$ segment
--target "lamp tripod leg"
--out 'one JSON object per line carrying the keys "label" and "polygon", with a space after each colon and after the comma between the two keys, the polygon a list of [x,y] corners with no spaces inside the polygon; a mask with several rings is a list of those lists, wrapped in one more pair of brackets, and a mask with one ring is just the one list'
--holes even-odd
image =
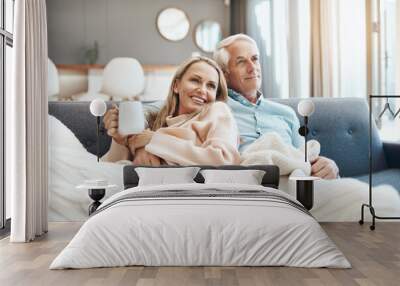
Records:
{"label": "lamp tripod leg", "polygon": [[96,117],[97,121],[97,140],[96,144],[97,154],[97,162],[99,162],[99,137],[100,121],[100,116],[98,116]]}
{"label": "lamp tripod leg", "polygon": [[306,115],[304,118],[305,132],[304,136],[305,140],[305,162],[308,162],[307,149],[307,141],[308,137],[307,139],[308,131],[308,118]]}
{"label": "lamp tripod leg", "polygon": [[367,205],[363,204],[362,203],[361,210],[361,219],[359,220],[359,224],[362,225],[364,224],[364,207]]}
{"label": "lamp tripod leg", "polygon": [[374,208],[371,206],[370,207],[370,212],[372,216],[372,225],[370,226],[370,230],[375,230],[375,219],[376,217]]}

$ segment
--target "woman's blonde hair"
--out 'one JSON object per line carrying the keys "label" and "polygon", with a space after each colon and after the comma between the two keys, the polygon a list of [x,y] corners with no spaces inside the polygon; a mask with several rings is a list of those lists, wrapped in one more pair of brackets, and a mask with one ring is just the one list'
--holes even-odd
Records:
{"label": "woman's blonde hair", "polygon": [[179,105],[179,94],[174,92],[174,87],[176,81],[181,79],[189,68],[192,65],[199,62],[204,62],[208,64],[213,67],[217,71],[219,78],[216,96],[216,101],[226,101],[228,96],[227,86],[225,78],[222,71],[216,62],[206,57],[201,56],[197,56],[188,59],[179,66],[174,76],[170,86],[168,95],[166,99],[166,102],[159,112],[153,113],[148,114],[148,125],[150,129],[154,131],[162,127],[166,127],[166,118],[169,116],[176,116],[178,111]]}

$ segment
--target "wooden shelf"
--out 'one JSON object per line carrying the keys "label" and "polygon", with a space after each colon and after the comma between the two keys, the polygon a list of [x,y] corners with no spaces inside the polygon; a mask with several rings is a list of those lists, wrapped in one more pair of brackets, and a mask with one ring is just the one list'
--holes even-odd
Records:
{"label": "wooden shelf", "polygon": [[[101,64],[55,64],[58,69],[74,71],[79,72],[83,72],[87,73],[89,69],[104,69],[105,65]],[[176,70],[178,66],[172,65],[142,65],[143,68],[145,72],[164,71],[172,71],[172,72]]]}

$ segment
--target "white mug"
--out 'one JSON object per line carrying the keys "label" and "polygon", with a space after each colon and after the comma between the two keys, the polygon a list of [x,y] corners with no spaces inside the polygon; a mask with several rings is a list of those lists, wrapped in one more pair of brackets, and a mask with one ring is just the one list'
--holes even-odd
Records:
{"label": "white mug", "polygon": [[123,136],[141,133],[145,127],[144,116],[142,103],[139,101],[122,101],[119,106],[119,113],[118,132]]}

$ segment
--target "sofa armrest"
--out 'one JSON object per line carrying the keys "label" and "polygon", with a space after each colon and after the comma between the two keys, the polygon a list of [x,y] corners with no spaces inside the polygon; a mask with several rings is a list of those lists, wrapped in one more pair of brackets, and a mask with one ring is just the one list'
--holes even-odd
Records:
{"label": "sofa armrest", "polygon": [[400,168],[400,143],[395,143],[383,142],[383,148],[388,167],[391,168]]}

